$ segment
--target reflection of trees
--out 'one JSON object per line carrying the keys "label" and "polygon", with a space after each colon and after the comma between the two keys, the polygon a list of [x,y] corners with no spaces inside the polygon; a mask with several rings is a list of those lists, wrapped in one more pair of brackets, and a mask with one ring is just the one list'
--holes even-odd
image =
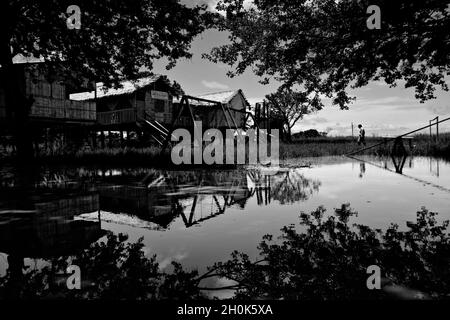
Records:
{"label": "reflection of trees", "polygon": [[271,198],[278,200],[282,204],[291,204],[296,202],[308,200],[309,198],[314,192],[318,192],[321,182],[319,181],[306,178],[305,176],[296,170],[289,170],[289,171],[281,173],[273,177],[271,184]]}
{"label": "reflection of trees", "polygon": [[[212,275],[234,280],[238,298],[253,298],[262,297],[296,299],[322,299],[383,298],[390,292],[395,292],[396,296],[410,298],[419,292],[406,287],[422,291],[435,298],[447,296],[450,290],[450,263],[448,258],[450,253],[450,236],[445,233],[449,222],[438,225],[435,218],[436,214],[423,209],[417,215],[417,224],[411,224],[408,231],[400,232],[397,225],[391,225],[386,232],[361,225],[350,225],[349,220],[354,214],[347,204],[336,210],[334,216],[325,217],[325,209],[321,207],[310,214],[302,214],[300,224],[306,231],[299,233],[293,226],[283,227],[279,243],[274,243],[271,236],[266,236],[259,247],[262,259],[257,263],[252,263],[247,255],[235,252],[231,260],[214,266]],[[367,275],[366,270],[371,264],[381,267],[384,283],[382,291],[369,291],[366,286]]]}
{"label": "reflection of trees", "polygon": [[[433,298],[446,297],[450,290],[450,237],[446,232],[449,223],[437,224],[435,213],[423,209],[417,213],[417,223],[409,225],[408,231],[399,231],[398,225],[392,225],[384,232],[362,225],[351,225],[350,220],[354,213],[348,205],[344,205],[328,217],[324,208],[320,207],[310,214],[302,213],[300,217],[301,232],[293,226],[284,227],[278,242],[274,242],[272,236],[265,236],[259,247],[261,258],[258,262],[252,262],[246,254],[235,252],[229,261],[216,264],[200,277],[196,271],[186,272],[179,264],[175,264],[172,273],[166,273],[159,270],[155,257],[148,258],[144,253],[142,241],[127,244],[125,235],[109,235],[107,241],[95,243],[85,250],[70,257],[61,257],[50,261],[50,267],[26,272],[18,297],[51,297],[63,295],[83,299],[127,299],[200,298],[203,291],[217,288],[205,288],[203,284],[205,279],[221,277],[232,280],[235,284],[226,288],[236,290],[236,297],[243,299],[253,298],[318,299],[383,298],[393,291],[398,296],[419,292],[405,288],[414,288]],[[56,276],[64,271],[69,262],[82,268],[82,290],[67,291],[64,285],[51,285]],[[382,273],[384,290],[367,290],[366,283],[368,276],[366,269],[372,265],[380,266]],[[0,279],[0,295],[5,298],[5,289],[13,279],[9,271],[7,276]]]}
{"label": "reflection of trees", "polygon": [[[201,297],[193,279],[197,276],[197,272],[185,272],[179,264],[174,264],[173,273],[165,274],[159,270],[155,257],[147,258],[144,253],[142,239],[135,243],[126,243],[127,237],[123,235],[117,236],[110,234],[106,242],[99,242],[95,243],[85,250],[71,257],[62,257],[48,261],[50,265],[38,270],[26,271],[21,282],[20,290],[15,297],[6,296],[13,277],[10,272],[4,277],[0,279],[0,298],[54,298],[60,297],[84,299],[127,299],[134,300],[139,299],[188,298]],[[69,265],[76,265],[81,266],[82,290],[67,290],[65,271]]]}

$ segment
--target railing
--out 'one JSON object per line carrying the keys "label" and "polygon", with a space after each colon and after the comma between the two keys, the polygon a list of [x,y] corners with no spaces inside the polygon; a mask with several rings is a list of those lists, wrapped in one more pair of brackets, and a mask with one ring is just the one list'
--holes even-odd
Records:
{"label": "railing", "polygon": [[414,130],[396,137],[383,139],[385,140],[384,141],[368,147],[351,152],[352,153],[345,154],[345,156],[350,156],[355,154],[361,152],[374,148],[388,142],[393,141],[407,137],[415,133],[423,130],[435,125],[439,125],[439,124],[450,120],[450,116],[448,118],[438,121],[437,122]]}
{"label": "railing", "polygon": [[[38,96],[33,97],[34,101],[31,107],[29,115],[32,118],[36,120],[43,119],[47,119],[64,121],[68,120],[83,121],[95,121],[97,116],[96,111],[96,106],[95,102],[89,101],[76,101],[64,99],[60,99]],[[5,106],[0,106],[0,119],[6,118],[7,114]]]}
{"label": "railing", "polygon": [[104,125],[120,124],[127,123],[132,123],[136,122],[136,114],[135,109],[122,109],[124,110],[119,110],[107,112],[98,112],[97,115],[97,120],[99,124]]}
{"label": "railing", "polygon": [[37,118],[48,118],[58,120],[75,120],[96,121],[96,108],[95,103],[91,102],[64,100],[36,97],[34,98],[34,103],[31,108],[30,113],[30,117]]}

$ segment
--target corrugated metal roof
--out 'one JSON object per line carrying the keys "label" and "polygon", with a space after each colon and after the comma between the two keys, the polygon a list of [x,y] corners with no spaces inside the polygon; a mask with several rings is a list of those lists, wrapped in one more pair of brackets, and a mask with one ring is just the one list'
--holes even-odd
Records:
{"label": "corrugated metal roof", "polygon": [[226,91],[214,93],[211,93],[198,96],[200,98],[216,101],[225,104],[229,103],[239,92],[239,90],[235,90],[237,91]]}
{"label": "corrugated metal roof", "polygon": [[[129,94],[154,83],[162,77],[162,75],[155,75],[150,77],[141,78],[134,81],[124,81],[120,83],[122,87],[116,88],[107,88],[103,86],[103,83],[97,83],[97,98],[102,98],[111,96],[115,96]],[[89,100],[95,99],[95,94],[94,90],[89,92],[76,93],[69,96],[70,100],[74,100],[78,101]]]}
{"label": "corrugated metal roof", "polygon": [[[198,96],[195,97],[214,101],[219,102],[223,104],[228,104],[236,95],[241,94],[248,105],[250,105],[248,101],[240,88],[239,90],[234,90],[219,92],[206,94]],[[205,102],[197,101],[190,102],[194,105],[201,106],[210,106],[211,104]],[[174,103],[179,103],[181,99],[180,99],[175,100],[174,98]]]}

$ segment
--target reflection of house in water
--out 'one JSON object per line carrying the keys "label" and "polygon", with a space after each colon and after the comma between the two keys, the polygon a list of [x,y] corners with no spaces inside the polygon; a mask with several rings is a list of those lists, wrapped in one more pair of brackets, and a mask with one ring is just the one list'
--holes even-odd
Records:
{"label": "reflection of house in water", "polygon": [[[154,222],[165,229],[179,214],[187,227],[224,213],[226,208],[236,204],[243,208],[250,195],[247,184],[245,171],[219,171],[215,172],[199,171],[184,171],[162,172],[152,171],[149,175],[142,180],[140,184],[130,185],[117,184],[113,185],[104,185],[99,187],[100,197],[100,205],[102,210],[117,213],[122,213],[138,217],[147,221]],[[208,201],[208,213],[204,208]]]}
{"label": "reflection of house in water", "polygon": [[[36,193],[17,196],[21,193],[16,190],[2,190],[2,200],[0,208],[0,252],[8,254],[8,263],[10,267],[21,268],[24,258],[44,258],[70,255],[88,246],[103,236],[106,232],[101,229],[100,221],[88,221],[78,220],[74,217],[84,213],[98,211],[99,207],[99,197],[97,193],[72,194],[54,193],[50,194],[44,193]],[[12,201],[8,199],[17,199]]]}
{"label": "reflection of house in water", "polygon": [[100,228],[100,221],[92,222],[74,219],[76,216],[84,213],[97,211],[99,207],[98,194],[85,194],[83,195],[52,195],[52,199],[39,199],[33,204],[27,204],[25,208],[13,209],[1,209],[0,222],[0,251],[30,257],[44,257],[71,253],[77,249],[82,248],[96,240],[105,233]]}
{"label": "reflection of house in water", "polygon": [[244,209],[248,199],[252,196],[247,183],[247,172],[240,170],[235,170],[231,171],[221,171],[213,172],[203,171],[199,173],[194,184],[178,188],[178,195],[185,209],[181,216],[185,225],[188,227],[195,225],[223,214],[228,207],[237,206]]}
{"label": "reflection of house in water", "polygon": [[[269,205],[274,200],[282,204],[290,204],[307,200],[311,196],[320,188],[320,182],[305,177],[300,170],[285,169],[274,172],[270,169],[220,170],[202,170],[166,171],[143,168],[110,169],[104,170],[83,168],[77,171],[67,170],[47,173],[37,185],[58,192],[69,189],[78,188],[85,190],[96,190],[99,194],[99,205],[102,212],[103,221],[151,229],[166,229],[179,216],[187,228],[223,214],[228,208],[242,209],[246,208],[251,198],[255,197],[256,205],[261,206]],[[93,210],[88,214],[83,214],[82,218],[94,222],[98,217]]]}
{"label": "reflection of house in water", "polygon": [[[307,200],[320,187],[320,182],[308,179],[295,170],[280,171],[270,175],[258,170],[234,170],[212,171],[201,170],[185,171],[165,171],[149,170],[147,175],[137,172],[138,177],[131,178],[126,174],[121,177],[107,177],[98,188],[100,193],[100,206],[103,211],[137,217],[145,222],[157,223],[158,227],[167,228],[179,215],[187,228],[224,214],[227,208],[233,207],[244,209],[250,198],[255,197],[258,205],[268,205],[273,200],[278,200],[281,204]],[[122,217],[107,216],[113,221],[126,224],[130,222]],[[133,224],[140,223],[133,220]]]}
{"label": "reflection of house in water", "polygon": [[164,195],[169,191],[166,186],[162,185],[158,187],[153,187],[126,185],[113,185],[111,186],[99,186],[100,198],[100,205],[102,210],[114,213],[123,213],[128,215],[137,216],[144,220],[156,223],[164,228],[167,227],[178,214],[179,207],[175,199]]}

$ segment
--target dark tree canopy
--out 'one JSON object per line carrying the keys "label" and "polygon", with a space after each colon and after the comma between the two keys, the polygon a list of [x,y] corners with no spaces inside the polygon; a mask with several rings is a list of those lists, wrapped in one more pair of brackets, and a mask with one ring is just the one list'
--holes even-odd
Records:
{"label": "dark tree canopy", "polygon": [[[92,81],[101,81],[108,86],[119,84],[120,79],[133,79],[138,77],[140,70],[152,71],[154,60],[164,57],[168,62],[168,68],[173,67],[178,59],[191,57],[190,46],[193,39],[207,28],[213,21],[213,15],[205,11],[207,6],[196,6],[189,8],[179,3],[179,0],[93,0],[61,1],[57,0],[37,1],[6,0],[0,3],[0,74],[5,93],[5,101],[8,112],[13,115],[14,127],[19,160],[27,161],[33,157],[33,153],[28,123],[28,115],[33,101],[26,96],[21,84],[22,80],[13,64],[13,57],[20,54],[26,57],[36,57],[52,63],[40,64],[49,70],[48,74],[53,75],[57,74],[72,85],[81,85],[84,79]],[[72,18],[73,11],[67,10],[70,5],[77,5],[81,12],[79,29],[68,28],[67,18]]]}
{"label": "dark tree canopy", "polygon": [[[0,10],[3,16],[1,20],[5,22],[7,16],[9,23],[2,29],[1,44],[12,47],[12,53],[7,57],[2,54],[0,63],[3,65],[16,54],[27,56],[43,57],[47,61],[63,61],[65,67],[75,71],[85,77],[105,82],[117,78],[134,78],[142,67],[152,70],[154,60],[164,57],[168,59],[170,68],[179,58],[191,58],[189,50],[193,38],[205,30],[213,17],[205,11],[205,6],[188,8],[175,0],[135,0],[131,1],[97,0],[58,1],[54,0],[40,1],[10,1],[0,4]],[[81,9],[81,29],[68,29],[65,19],[71,15],[66,13],[67,7],[75,3]]]}
{"label": "dark tree canopy", "polygon": [[[295,84],[302,85],[310,91],[317,90],[333,99],[333,103],[344,109],[351,101],[347,89],[365,86],[369,81],[382,80],[393,87],[404,79],[406,87],[415,88],[416,96],[421,102],[433,98],[436,87],[448,90],[444,77],[450,73],[450,44],[448,31],[450,26],[450,10],[446,1],[436,0],[411,1],[407,0],[378,0],[374,1],[362,0],[319,0],[315,1],[299,0],[256,0],[251,8],[244,8],[242,0],[221,0],[217,7],[227,13],[227,18],[222,20],[221,30],[229,31],[231,43],[214,49],[207,57],[212,61],[221,62],[234,66],[231,76],[242,73],[250,67],[265,83],[273,76],[288,86]],[[371,16],[366,12],[369,5],[378,5],[381,10],[381,30],[370,30],[367,26],[367,19]]]}

